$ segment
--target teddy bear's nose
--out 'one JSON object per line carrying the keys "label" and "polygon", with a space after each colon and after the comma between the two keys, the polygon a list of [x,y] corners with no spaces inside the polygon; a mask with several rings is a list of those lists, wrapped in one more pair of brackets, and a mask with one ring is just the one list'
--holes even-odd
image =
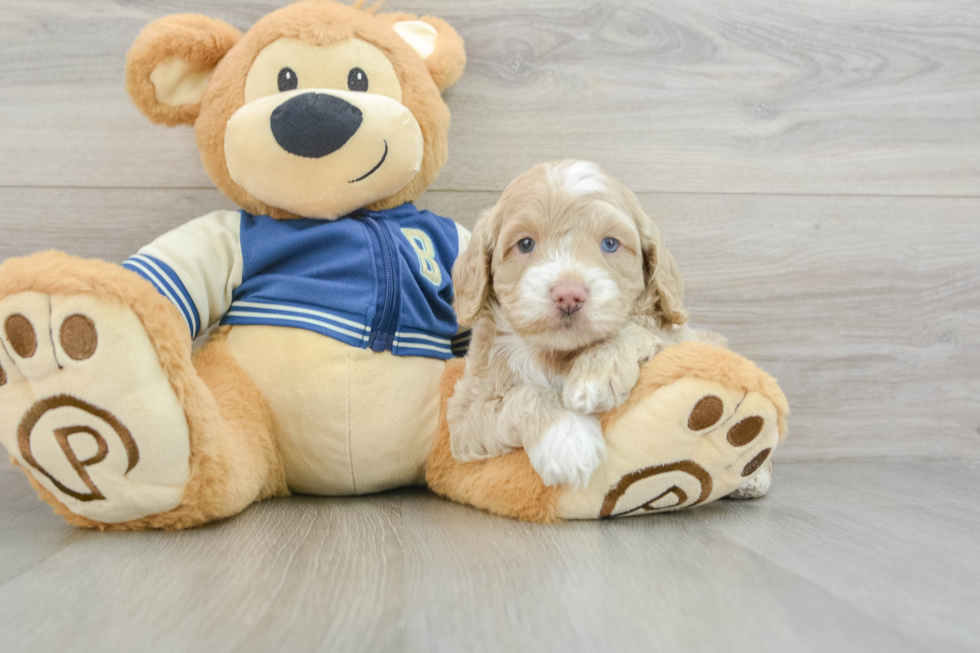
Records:
{"label": "teddy bear's nose", "polygon": [[286,151],[295,155],[310,158],[320,158],[339,150],[357,131],[363,120],[362,112],[355,106],[338,97],[322,93],[309,92],[293,97],[276,108],[271,115],[271,130],[278,144]]}

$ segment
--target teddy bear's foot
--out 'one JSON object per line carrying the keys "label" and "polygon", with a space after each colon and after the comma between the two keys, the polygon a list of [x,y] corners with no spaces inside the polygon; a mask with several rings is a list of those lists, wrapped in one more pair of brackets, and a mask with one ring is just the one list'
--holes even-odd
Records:
{"label": "teddy bear's foot", "polygon": [[224,328],[191,358],[191,338],[180,312],[139,275],[109,263],[79,259],[56,251],[0,263],[0,438],[14,463],[23,469],[41,498],[70,523],[83,527],[119,530],[187,528],[237,513],[256,500],[289,492],[272,437],[272,418],[266,401],[229,351]]}
{"label": "teddy bear's foot", "polygon": [[750,498],[764,495],[769,489],[771,456],[785,427],[786,401],[773,380],[753,364],[731,352],[706,345],[690,343],[666,350],[663,360],[658,356],[644,369],[639,383],[625,406],[604,416],[603,423],[607,446],[607,462],[596,471],[586,490],[562,492],[558,502],[558,516],[571,519],[635,516],[696,506],[726,496]]}
{"label": "teddy bear's foot", "polygon": [[36,292],[22,292],[0,299],[0,438],[13,458],[46,490],[75,515],[98,522],[119,523],[166,511],[178,506],[190,477],[188,424],[183,409],[137,316],[126,305],[88,295],[49,295]]}
{"label": "teddy bear's foot", "polygon": [[[770,457],[786,430],[787,402],[775,381],[751,362],[731,351],[703,343],[690,342],[666,348],[642,368],[639,381],[624,405],[600,416],[606,443],[606,457],[584,489],[545,485],[521,449],[496,458],[467,463],[456,462],[451,456],[445,406],[427,467],[427,481],[436,493],[497,513],[529,521],[552,521],[558,519],[587,519],[643,515],[700,505],[728,495],[761,496],[768,489]],[[443,397],[448,397],[465,369],[462,363],[450,363],[443,384]]]}

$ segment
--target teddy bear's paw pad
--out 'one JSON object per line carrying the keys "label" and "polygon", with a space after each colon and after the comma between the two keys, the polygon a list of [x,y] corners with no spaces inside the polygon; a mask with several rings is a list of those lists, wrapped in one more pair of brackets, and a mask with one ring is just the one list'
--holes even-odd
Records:
{"label": "teddy bear's paw pad", "polygon": [[693,437],[688,459],[651,465],[624,475],[609,490],[604,498],[600,512],[600,517],[633,516],[694,506],[744,488],[745,498],[762,496],[770,487],[760,468],[768,461],[778,437],[775,416],[771,403],[760,395],[753,393],[734,393],[730,391],[706,394],[698,399],[687,415],[685,439]]}
{"label": "teddy bear's paw pad", "polygon": [[599,515],[600,518],[634,516],[698,505],[710,497],[713,487],[713,479],[709,472],[693,460],[649,466],[623,476],[607,493],[603,499]]}
{"label": "teddy bear's paw pad", "polygon": [[696,506],[718,499],[751,484],[747,492],[761,492],[759,475],[778,443],[778,418],[774,403],[761,394],[695,377],[687,377],[650,393],[615,420],[604,432],[608,449],[608,462],[595,471],[592,482],[584,491],[564,493],[560,499],[559,512],[563,517],[577,519],[644,515]]}
{"label": "teddy bear's paw pad", "polygon": [[[738,487],[749,484],[749,480],[758,476],[757,472],[768,462],[778,440],[777,420],[774,407],[768,399],[757,393],[745,393],[736,404],[729,409],[731,401],[722,410],[722,417],[714,423],[697,430],[703,440],[700,455],[711,461],[716,476],[724,475],[724,486],[732,485]],[[699,402],[713,398],[711,394]],[[697,408],[691,412],[692,420]]]}
{"label": "teddy bear's paw pad", "polygon": [[72,512],[92,520],[110,523],[128,521],[177,507],[189,477],[189,443],[187,419],[138,317],[127,306],[86,295],[51,296],[30,292],[13,295],[0,302],[0,439],[17,462]]}
{"label": "teddy bear's paw pad", "polygon": [[[691,431],[700,432],[715,426],[721,422],[725,414],[725,405],[721,398],[712,393],[701,398],[691,411],[687,421],[688,427]],[[732,447],[742,447],[751,443],[761,434],[766,423],[764,417],[757,415],[743,416],[725,431],[725,438]],[[723,423],[727,426],[732,420],[730,418]],[[740,408],[741,402],[734,408],[735,412]],[[760,466],[764,459],[757,462]],[[746,476],[755,470],[750,470]]]}

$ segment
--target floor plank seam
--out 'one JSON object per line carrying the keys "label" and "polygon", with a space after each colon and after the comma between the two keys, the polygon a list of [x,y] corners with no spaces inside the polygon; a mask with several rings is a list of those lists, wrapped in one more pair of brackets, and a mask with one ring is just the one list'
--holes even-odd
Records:
{"label": "floor plank seam", "polygon": [[[967,200],[980,199],[980,194],[923,194],[881,193],[822,193],[734,191],[690,190],[633,190],[638,195],[682,196],[751,197],[849,198],[890,199],[962,199]],[[216,191],[215,186],[114,186],[92,185],[44,185],[0,184],[0,190],[80,190],[125,191]],[[427,195],[455,193],[482,194],[501,194],[505,188],[493,189],[468,189],[440,188],[426,190]]]}

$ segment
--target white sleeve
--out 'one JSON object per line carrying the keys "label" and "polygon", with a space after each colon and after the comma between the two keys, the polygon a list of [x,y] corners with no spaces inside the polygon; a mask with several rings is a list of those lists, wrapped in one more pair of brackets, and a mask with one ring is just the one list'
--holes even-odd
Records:
{"label": "white sleeve", "polygon": [[219,321],[229,308],[234,290],[242,283],[243,265],[240,241],[241,212],[222,210],[205,215],[161,236],[124,262],[123,266],[148,280],[179,309],[188,325],[192,338],[197,337],[211,325]]}
{"label": "white sleeve", "polygon": [[457,256],[461,256],[466,250],[471,239],[471,232],[467,229],[458,223],[454,223],[457,229],[458,241],[458,251]]}
{"label": "white sleeve", "polygon": [[[465,355],[469,345],[471,333],[469,325],[460,325],[458,327],[456,336],[453,337],[452,342],[453,353],[457,356],[461,356]],[[455,223],[458,237],[458,249],[457,258],[465,252],[471,239],[471,232],[467,229],[458,223]]]}

